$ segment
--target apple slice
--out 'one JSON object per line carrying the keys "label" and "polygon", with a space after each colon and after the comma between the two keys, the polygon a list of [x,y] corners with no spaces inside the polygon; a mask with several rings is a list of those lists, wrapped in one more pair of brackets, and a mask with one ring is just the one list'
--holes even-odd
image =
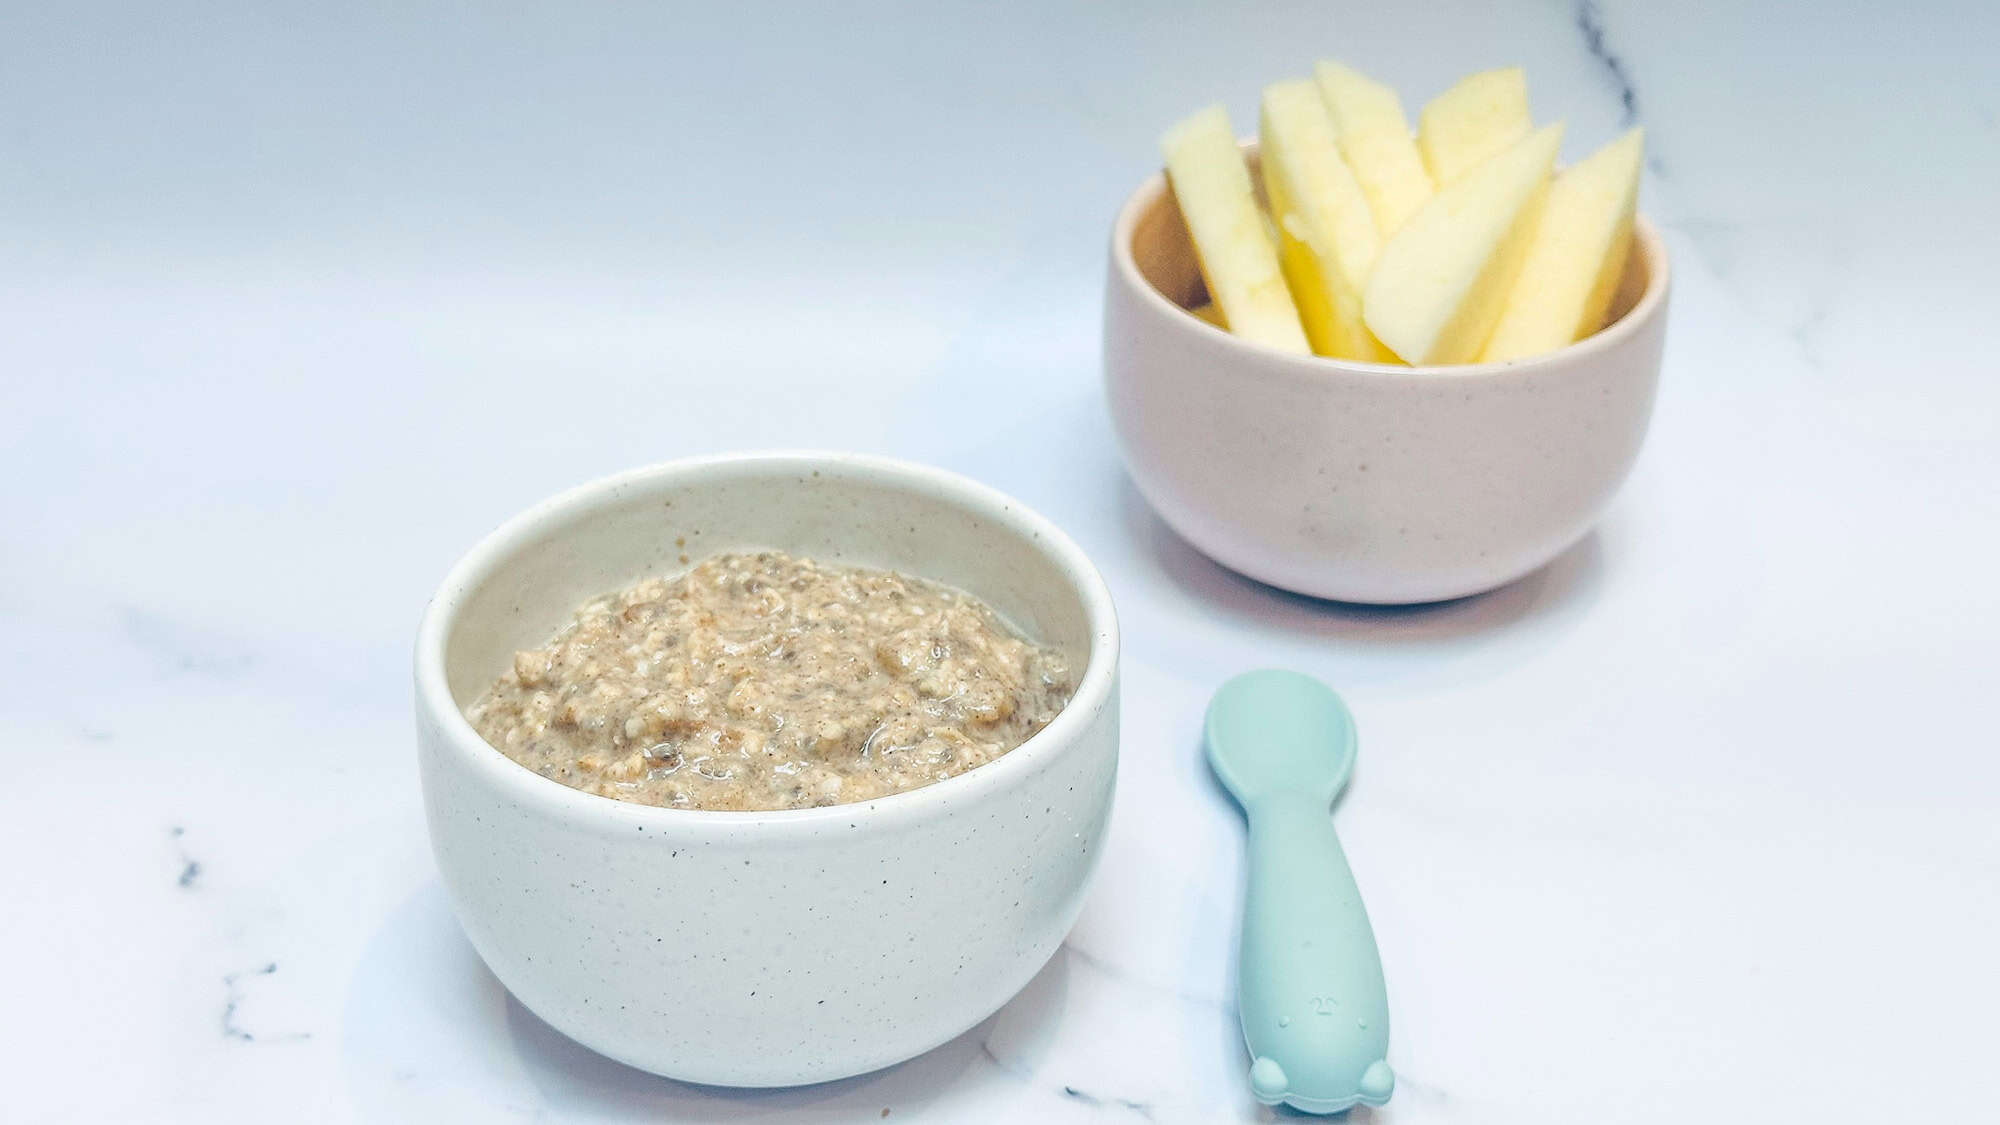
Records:
{"label": "apple slice", "polygon": [[1161,140],[1167,175],[1191,237],[1201,273],[1229,331],[1241,338],[1290,352],[1308,353],[1310,349],[1278,261],[1274,240],[1255,199],[1251,180],[1223,107],[1216,104],[1174,125]]}
{"label": "apple slice", "polygon": [[1440,187],[1522,140],[1532,129],[1524,71],[1518,67],[1482,71],[1467,76],[1425,105],[1419,115],[1417,144],[1432,181]]}
{"label": "apple slice", "polygon": [[1518,358],[1560,348],[1599,330],[1621,279],[1630,251],[1643,152],[1643,130],[1636,128],[1559,174],[1551,184],[1543,216],[1500,319],[1480,358],[1490,362]]}
{"label": "apple slice", "polygon": [[1334,61],[1322,61],[1315,67],[1315,78],[1333,123],[1339,149],[1367,196],[1379,231],[1386,238],[1399,230],[1433,193],[1433,185],[1411,135],[1401,104],[1394,90]]}
{"label": "apple slice", "polygon": [[1262,179],[1279,234],[1279,260],[1313,351],[1320,355],[1376,362],[1396,362],[1395,357],[1369,333],[1362,318],[1361,295],[1381,245],[1374,218],[1362,189],[1339,152],[1331,122],[1315,84],[1308,79],[1268,85],[1262,94],[1259,132]]}
{"label": "apple slice", "polygon": [[1411,365],[1467,363],[1478,357],[1508,298],[1534,235],[1562,134],[1560,123],[1540,129],[1441,190],[1384,247],[1364,294],[1364,318],[1370,330]]}

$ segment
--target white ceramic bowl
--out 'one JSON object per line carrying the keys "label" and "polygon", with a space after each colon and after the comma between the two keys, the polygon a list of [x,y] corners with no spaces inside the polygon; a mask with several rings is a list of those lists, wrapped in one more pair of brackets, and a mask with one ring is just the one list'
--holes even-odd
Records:
{"label": "white ceramic bowl", "polygon": [[1560,351],[1504,364],[1408,368],[1290,355],[1249,344],[1186,313],[1203,289],[1191,243],[1161,176],[1154,176],[1129,199],[1114,224],[1105,306],[1104,365],[1111,412],[1131,477],[1156,512],[1183,537],[1220,563],[1266,583],[1313,596],[1366,603],[1416,603],[1486,591],[1534,571],[1582,538],[1599,517],[1635,461],[1651,414],[1660,368],[1669,280],[1665,246],[1643,217],[1608,327]]}
{"label": "white ceramic bowl", "polygon": [[[846,454],[758,454],[676,462],[597,481],[545,502],[499,528],[455,566],[425,613],[415,651],[417,729],[423,791],[436,861],[464,931],[491,970],[524,1005],[557,1029],[609,1057],[659,1074],[706,1083],[753,1086],[803,1084],[866,1072],[916,1055],[967,1030],[1014,996],[1051,956],[1078,915],[1109,814],[1116,772],[1118,631],[1106,586],[1080,550],[1051,524],[1000,493],[936,469]],[[890,568],[951,584],[980,596],[1032,636],[1067,650],[1080,674],[1076,696],[1047,728],[996,761],[929,787],[858,804],[765,813],[684,811],[626,803],[573,790],[513,763],[484,742],[461,714],[522,648],[541,644],[586,598],[680,568],[679,556],[775,547],[830,561]]]}

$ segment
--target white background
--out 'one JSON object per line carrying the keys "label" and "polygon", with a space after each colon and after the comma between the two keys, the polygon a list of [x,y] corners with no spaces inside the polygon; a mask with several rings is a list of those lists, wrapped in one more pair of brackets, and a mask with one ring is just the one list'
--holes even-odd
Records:
{"label": "white background", "polygon": [[[1339,686],[1363,725],[1360,772],[1337,813],[1391,973],[1399,1090],[1380,1122],[1969,1120],[1991,1112],[2000,992],[2000,738],[1995,735],[2000,374],[1993,359],[2000,85],[1988,55],[2000,29],[1977,5],[1758,4],[847,5],[802,11],[637,5],[11,5],[0,21],[0,935],[5,1117],[25,1121],[440,1121],[1257,1120],[1227,999],[1242,825],[1196,758],[1206,693],[1237,669],[1292,664]],[[936,462],[1010,491],[1066,527],[1107,573],[1127,628],[1124,768],[1112,833],[1085,917],[1049,969],[996,1018],[939,1051],[881,1074],[801,1091],[753,1094],[683,1087],[589,1056],[512,1004],[458,934],[429,861],[413,771],[406,653],[421,605],[454,557],[505,515],[584,478],[684,454],[763,446],[839,446]],[[1100,283],[1108,221],[1173,118],[1220,98],[1247,131],[1258,87],[1337,54],[1399,85],[1411,109],[1467,69],[1525,63],[1539,115],[1566,118],[1571,158],[1616,134],[1628,88],[1652,155],[1643,206],[1665,229],[1677,272],[1661,404],[1639,469],[1598,532],[1543,572],[1481,599],[1403,611],[1316,604],[1233,577],[1165,531],[1123,477],[1098,389]]]}

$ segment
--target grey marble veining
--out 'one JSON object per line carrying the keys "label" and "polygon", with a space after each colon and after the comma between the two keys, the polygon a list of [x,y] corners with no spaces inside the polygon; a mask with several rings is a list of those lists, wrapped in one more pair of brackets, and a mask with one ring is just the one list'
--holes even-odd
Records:
{"label": "grey marble veining", "polygon": [[1612,87],[1622,109],[1621,123],[1628,126],[1638,124],[1640,119],[1637,92],[1623,59],[1609,46],[1604,21],[1604,13],[1596,0],[1578,0],[1575,12],[1575,23],[1586,49],[1601,68]]}

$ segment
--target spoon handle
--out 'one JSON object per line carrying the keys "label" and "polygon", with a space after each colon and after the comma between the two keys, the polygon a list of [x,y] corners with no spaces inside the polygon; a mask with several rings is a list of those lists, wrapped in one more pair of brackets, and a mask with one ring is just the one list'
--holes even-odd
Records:
{"label": "spoon handle", "polygon": [[1301,794],[1272,794],[1249,805],[1248,876],[1239,962],[1239,1006],[1246,1042],[1254,1060],[1251,1075],[1252,1092],[1269,1105],[1282,1101],[1312,1112],[1335,1112],[1359,1102],[1373,1106],[1388,1100],[1394,1079],[1385,1059],[1389,1028],[1386,989],[1379,955],[1362,900],[1324,804]]}

